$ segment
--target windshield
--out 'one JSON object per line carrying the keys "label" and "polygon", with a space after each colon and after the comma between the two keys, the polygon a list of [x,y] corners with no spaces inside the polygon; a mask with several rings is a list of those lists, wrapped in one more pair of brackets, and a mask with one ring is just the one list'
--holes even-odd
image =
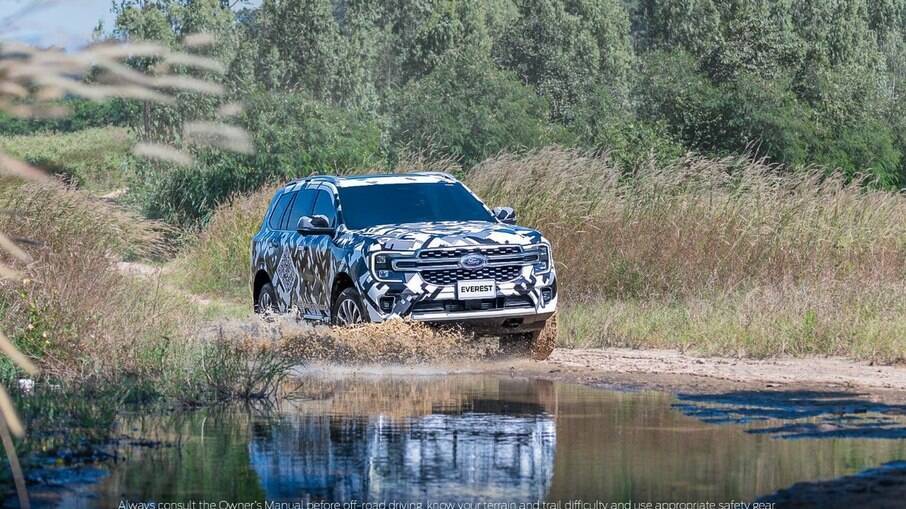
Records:
{"label": "windshield", "polygon": [[347,228],[360,229],[379,225],[442,221],[494,221],[493,217],[480,201],[459,183],[428,183],[383,184],[347,187],[340,187],[339,192],[342,212]]}

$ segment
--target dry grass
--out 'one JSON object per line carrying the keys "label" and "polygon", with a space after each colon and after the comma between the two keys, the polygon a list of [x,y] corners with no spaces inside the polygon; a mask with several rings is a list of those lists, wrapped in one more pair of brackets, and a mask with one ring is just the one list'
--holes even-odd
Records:
{"label": "dry grass", "polygon": [[173,255],[166,238],[173,234],[172,228],[162,223],[144,219],[122,208],[86,193],[54,183],[42,184],[22,184],[11,179],[0,180],[0,207],[8,213],[1,219],[8,235],[16,237],[28,246],[54,252],[69,250],[95,243],[103,245],[111,256],[122,258],[165,258]]}
{"label": "dry grass", "polygon": [[521,156],[503,155],[480,164],[467,178],[467,183],[489,203],[515,206],[521,223],[540,228],[553,242],[562,292],[560,344],[590,346],[677,347],[702,353],[746,356],[832,354],[894,362],[906,359],[906,221],[906,196],[872,189],[818,172],[788,174],[782,168],[740,158],[713,160],[691,156],[665,167],[642,166],[632,175],[623,175],[604,155],[598,156],[551,148]]}
{"label": "dry grass", "polygon": [[276,187],[268,186],[254,193],[235,196],[216,210],[208,226],[182,256],[174,263],[174,275],[190,291],[200,294],[250,301],[249,281],[251,238],[260,225]]}
{"label": "dry grass", "polygon": [[667,167],[641,166],[633,176],[624,176],[605,156],[595,157],[572,151],[548,149],[521,157],[505,155],[485,162],[468,175],[468,184],[489,203],[515,206],[521,223],[540,228],[556,245],[556,261],[562,281],[572,300],[583,296],[642,297],[673,295],[695,295],[704,291],[732,292],[745,285],[850,278],[889,281],[903,277],[906,262],[906,197],[895,193],[868,190],[856,183],[844,184],[841,178],[816,172],[783,175],[783,169],[753,161],[731,158],[720,161],[690,156]]}
{"label": "dry grass", "polygon": [[184,302],[152,284],[142,284],[116,271],[115,264],[122,255],[146,255],[159,253],[160,236],[156,225],[139,219],[80,192],[53,185],[14,185],[7,181],[0,194],[0,207],[11,212],[0,218],[0,229],[21,240],[34,262],[19,268],[24,275],[22,282],[7,281],[0,284],[0,300],[3,304],[3,321],[21,349],[36,359],[46,375],[61,381],[84,384],[116,382],[126,377],[149,377],[149,370],[160,369],[159,358],[154,358],[165,342],[179,332],[180,317],[189,314]]}
{"label": "dry grass", "polygon": [[15,185],[0,191],[0,207],[11,212],[0,217],[0,229],[27,240],[24,245],[34,262],[20,267],[24,280],[0,282],[0,314],[16,345],[39,365],[42,378],[70,390],[111,394],[118,398],[139,398],[160,395],[190,404],[237,399],[270,397],[297,358],[280,342],[251,341],[249,336],[197,335],[203,307],[165,284],[158,272],[130,274],[117,267],[123,255],[146,256],[159,254],[162,235],[156,223],[137,218],[111,204],[60,185]]}

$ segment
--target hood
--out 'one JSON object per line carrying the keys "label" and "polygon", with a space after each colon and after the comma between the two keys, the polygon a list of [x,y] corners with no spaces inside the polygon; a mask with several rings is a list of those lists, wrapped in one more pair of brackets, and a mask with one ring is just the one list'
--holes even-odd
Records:
{"label": "hood", "polygon": [[413,250],[425,248],[452,247],[484,245],[527,245],[539,243],[543,238],[537,230],[513,225],[480,221],[472,221],[466,222],[453,221],[449,222],[428,222],[393,225],[383,225],[357,231],[357,234],[371,238],[385,250]]}

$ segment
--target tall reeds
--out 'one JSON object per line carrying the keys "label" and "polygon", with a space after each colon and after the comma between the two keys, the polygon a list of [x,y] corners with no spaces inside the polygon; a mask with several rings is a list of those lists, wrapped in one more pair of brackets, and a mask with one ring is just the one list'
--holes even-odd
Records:
{"label": "tall reeds", "polygon": [[835,354],[893,362],[906,359],[906,195],[880,190],[817,169],[799,172],[743,157],[712,159],[691,155],[667,165],[646,164],[627,174],[602,154],[595,155],[569,150],[549,148],[522,155],[503,154],[479,165],[467,176],[467,183],[490,204],[515,206],[520,223],[541,229],[554,243],[554,256],[560,278],[564,310],[559,327],[562,344],[674,347],[724,355]]}
{"label": "tall reeds", "polygon": [[792,172],[778,166],[743,158],[709,159],[692,155],[665,166],[645,165],[626,175],[605,156],[552,148],[520,156],[505,154],[482,163],[466,178],[469,185],[491,204],[515,206],[520,223],[540,228],[556,245],[556,258],[563,284],[573,300],[587,295],[630,298],[672,295],[695,295],[708,290],[730,292],[744,285],[826,280],[896,280],[906,275],[906,196],[870,188],[821,171]]}

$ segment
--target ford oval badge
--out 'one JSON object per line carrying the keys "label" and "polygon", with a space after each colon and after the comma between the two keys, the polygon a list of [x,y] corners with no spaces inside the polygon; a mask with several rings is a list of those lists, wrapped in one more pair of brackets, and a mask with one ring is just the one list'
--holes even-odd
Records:
{"label": "ford oval badge", "polygon": [[459,263],[462,268],[468,270],[478,270],[484,267],[487,263],[487,257],[481,254],[468,254],[462,257],[461,256]]}

